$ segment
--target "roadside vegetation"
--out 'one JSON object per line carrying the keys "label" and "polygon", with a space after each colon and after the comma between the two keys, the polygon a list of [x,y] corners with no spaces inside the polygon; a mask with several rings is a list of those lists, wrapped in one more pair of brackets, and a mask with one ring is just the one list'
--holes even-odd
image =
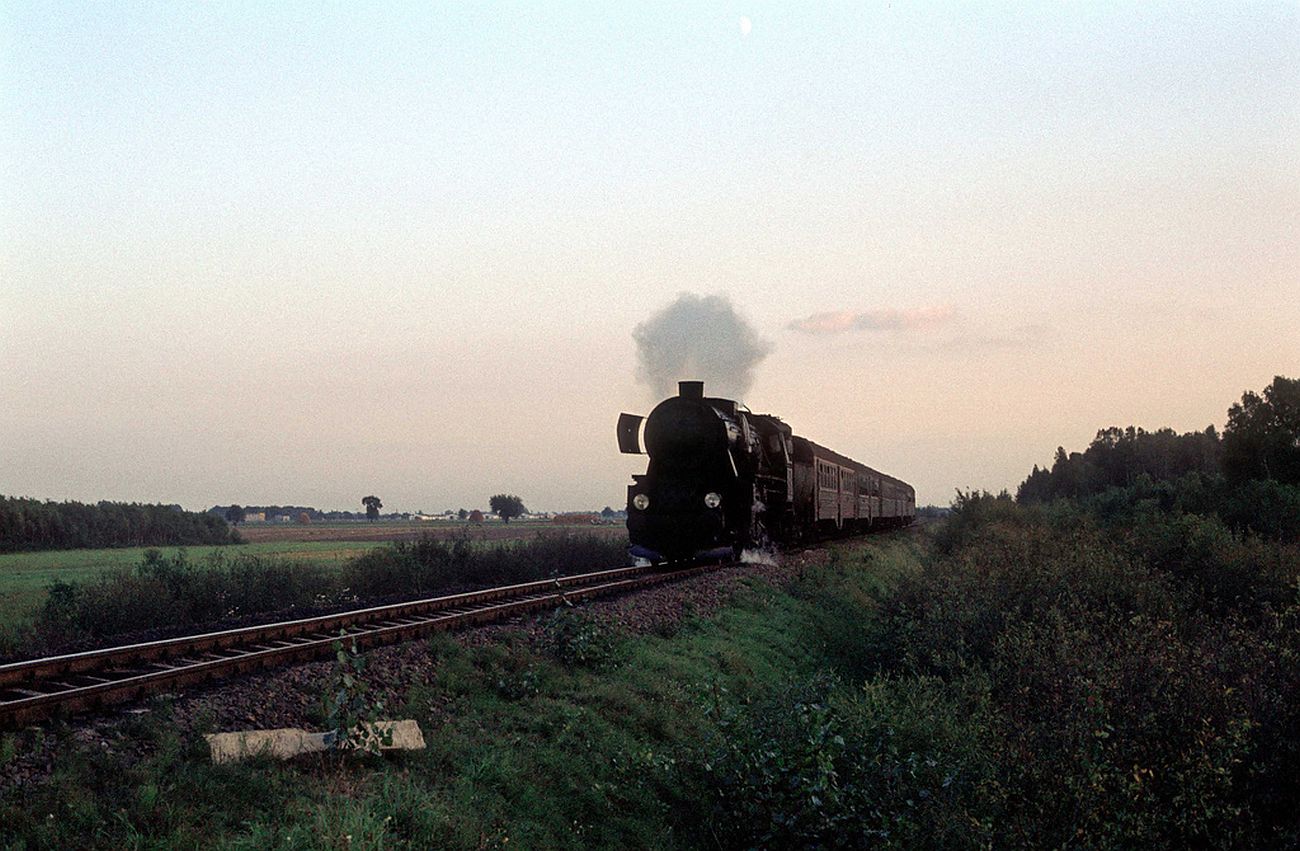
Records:
{"label": "roadside vegetation", "polygon": [[[137,547],[6,553],[0,555],[0,622],[16,624],[29,621],[44,603],[49,587],[56,581],[85,583],[114,570],[135,570],[149,550],[158,550],[172,556],[181,550],[149,547]],[[331,570],[339,569],[351,558],[381,545],[381,541],[289,541],[249,542],[223,547],[199,546],[183,548],[187,558],[200,565],[209,563],[209,557],[220,550],[224,561],[239,556],[254,556],[268,561],[282,560],[300,564],[316,564]]]}
{"label": "roadside vegetation", "polygon": [[54,580],[48,587],[44,603],[31,620],[9,626],[0,633],[1,653],[30,655],[102,642],[143,630],[181,632],[272,614],[298,616],[309,612],[406,599],[513,581],[524,581],[617,566],[626,562],[626,544],[616,538],[586,534],[539,534],[531,539],[482,545],[465,532],[448,538],[428,538],[368,548],[339,565],[213,550],[194,560],[183,551],[146,550],[135,566],[104,571],[82,581]]}
{"label": "roadside vegetation", "polygon": [[[636,636],[578,609],[548,617],[541,630],[470,648],[441,636],[426,645],[435,662],[388,712],[420,721],[429,749],[379,760],[309,758],[285,765],[208,766],[195,727],[178,733],[163,702],[124,735],[143,749],[70,747],[47,780],[0,805],[20,847],[191,843],[227,847],[690,847],[980,848],[985,847],[1286,847],[1300,841],[1297,794],[1300,605],[1293,545],[1236,535],[1220,523],[1190,551],[1170,551],[1188,518],[1167,512],[1103,519],[1076,505],[1021,507],[1008,498],[966,493],[933,536],[906,532],[837,547],[828,563],[804,568],[782,589],[757,582],[717,615],[669,621]],[[28,743],[25,734],[6,739],[10,759]]]}

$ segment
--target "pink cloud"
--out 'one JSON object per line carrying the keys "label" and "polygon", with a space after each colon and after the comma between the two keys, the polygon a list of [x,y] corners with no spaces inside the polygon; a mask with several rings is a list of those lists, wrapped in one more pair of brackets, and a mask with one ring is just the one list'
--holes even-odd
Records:
{"label": "pink cloud", "polygon": [[901,309],[881,308],[858,312],[846,311],[818,313],[805,318],[792,321],[787,327],[792,330],[813,335],[839,334],[851,331],[897,331],[920,330],[936,327],[949,321],[953,315],[953,307],[946,305],[929,307]]}

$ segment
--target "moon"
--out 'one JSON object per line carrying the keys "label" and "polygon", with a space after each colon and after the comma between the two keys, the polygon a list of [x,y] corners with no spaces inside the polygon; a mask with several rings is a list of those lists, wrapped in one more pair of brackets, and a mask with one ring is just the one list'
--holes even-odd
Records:
{"label": "moon", "polygon": [[749,35],[752,28],[752,22],[750,18],[746,16],[742,16],[739,20],[739,27],[742,37],[746,37]]}

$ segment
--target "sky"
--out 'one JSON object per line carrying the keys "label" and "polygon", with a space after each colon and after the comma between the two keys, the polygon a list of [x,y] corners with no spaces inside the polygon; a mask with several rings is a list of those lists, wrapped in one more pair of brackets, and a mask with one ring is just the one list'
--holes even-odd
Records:
{"label": "sky", "polygon": [[743,402],[782,417],[800,434],[916,485],[918,503],[947,504],[956,488],[1011,489],[1060,446],[1079,451],[1106,425],[1221,429],[1230,403],[1300,365],[1300,3],[883,4],[557,4],[31,3],[0,4],[0,493],[41,498],[179,503],[194,510],[231,502],[357,509],[367,493],[405,511],[485,506],[490,493],[515,492],[535,511],[619,506],[644,457],[618,455],[614,426],[619,411],[647,413],[657,399],[638,374],[635,328],[685,294],[726,299],[764,345]]}

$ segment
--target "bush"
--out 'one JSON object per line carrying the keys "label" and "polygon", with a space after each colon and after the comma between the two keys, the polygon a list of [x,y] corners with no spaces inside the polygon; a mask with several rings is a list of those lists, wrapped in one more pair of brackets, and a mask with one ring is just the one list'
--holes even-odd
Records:
{"label": "bush", "polygon": [[1261,537],[1283,541],[1300,542],[1300,486],[1283,484],[1273,480],[1248,481],[1226,493],[1219,508],[1219,512],[1225,522],[1234,528],[1256,532]]}
{"label": "bush", "polygon": [[1025,511],[1019,510],[1009,494],[1005,491],[995,496],[985,491],[974,491],[964,492],[957,490],[948,519],[939,529],[935,538],[935,547],[941,553],[950,553],[963,545],[972,532],[995,519],[1015,523],[1025,516]]}
{"label": "bush", "polygon": [[226,621],[306,609],[311,610],[394,599],[413,599],[458,590],[551,577],[626,564],[626,554],[620,542],[589,536],[550,536],[500,547],[478,549],[465,535],[445,542],[431,537],[379,547],[350,561],[341,572],[319,566],[242,554],[230,558],[218,550],[196,565],[181,549],[169,557],[158,549],[148,549],[134,571],[111,571],[84,583],[54,582],[34,629],[43,650],[151,629],[186,630]]}
{"label": "bush", "polygon": [[979,519],[965,521],[954,548],[888,597],[882,609],[878,662],[901,676],[937,677],[951,686],[988,680],[991,723],[981,734],[998,755],[996,790],[1010,806],[998,811],[994,846],[1178,847],[1286,845],[1300,838],[1298,815],[1282,801],[1294,800],[1300,785],[1292,769],[1300,744],[1300,713],[1293,698],[1300,686],[1300,599],[1296,593],[1300,562],[1294,548],[1253,538],[1239,539],[1218,519],[1153,508],[1099,521],[1075,508],[1032,510],[999,505]]}
{"label": "bush", "polygon": [[386,547],[374,549],[351,560],[344,572],[344,584],[358,597],[367,599],[382,598],[402,594],[415,598],[430,595],[459,583],[472,583],[472,570],[466,569],[475,557],[469,537],[462,533],[447,542],[427,535],[414,542],[398,542]]}
{"label": "bush", "polygon": [[988,845],[989,819],[980,793],[992,778],[985,695],[962,694],[933,678],[881,678],[856,691],[825,672],[796,683],[757,704],[717,707],[718,742],[695,760],[711,807],[700,814],[710,834],[725,848],[780,847],[864,848],[873,846],[971,848]]}
{"label": "bush", "polygon": [[1224,614],[1229,611],[1256,613],[1267,607],[1275,609],[1295,598],[1297,578],[1300,574],[1300,547],[1269,542],[1253,536],[1239,538],[1218,518],[1189,514],[1152,513],[1116,528],[1119,542],[1135,558],[1178,579],[1183,590],[1195,597],[1194,606]]}
{"label": "bush", "polygon": [[37,621],[37,632],[50,647],[78,640],[99,639],[149,629],[188,628],[256,614],[318,605],[334,591],[337,581],[321,567],[246,555],[228,558],[221,552],[210,555],[199,565],[192,563],[182,549],[169,557],[151,548],[134,571],[119,570],[107,572],[86,583],[56,582],[50,586],[46,601]]}
{"label": "bush", "polygon": [[607,627],[587,613],[580,610],[564,608],[557,611],[544,623],[542,643],[546,651],[561,664],[570,668],[580,667],[598,670],[609,667],[616,662],[618,646],[614,636]]}
{"label": "bush", "polygon": [[376,599],[399,595],[411,598],[454,590],[551,578],[562,575],[621,566],[627,563],[626,545],[617,540],[589,535],[537,535],[535,539],[476,549],[467,532],[447,540],[425,537],[413,542],[400,542],[371,551],[351,561],[344,572],[344,583],[357,597]]}

